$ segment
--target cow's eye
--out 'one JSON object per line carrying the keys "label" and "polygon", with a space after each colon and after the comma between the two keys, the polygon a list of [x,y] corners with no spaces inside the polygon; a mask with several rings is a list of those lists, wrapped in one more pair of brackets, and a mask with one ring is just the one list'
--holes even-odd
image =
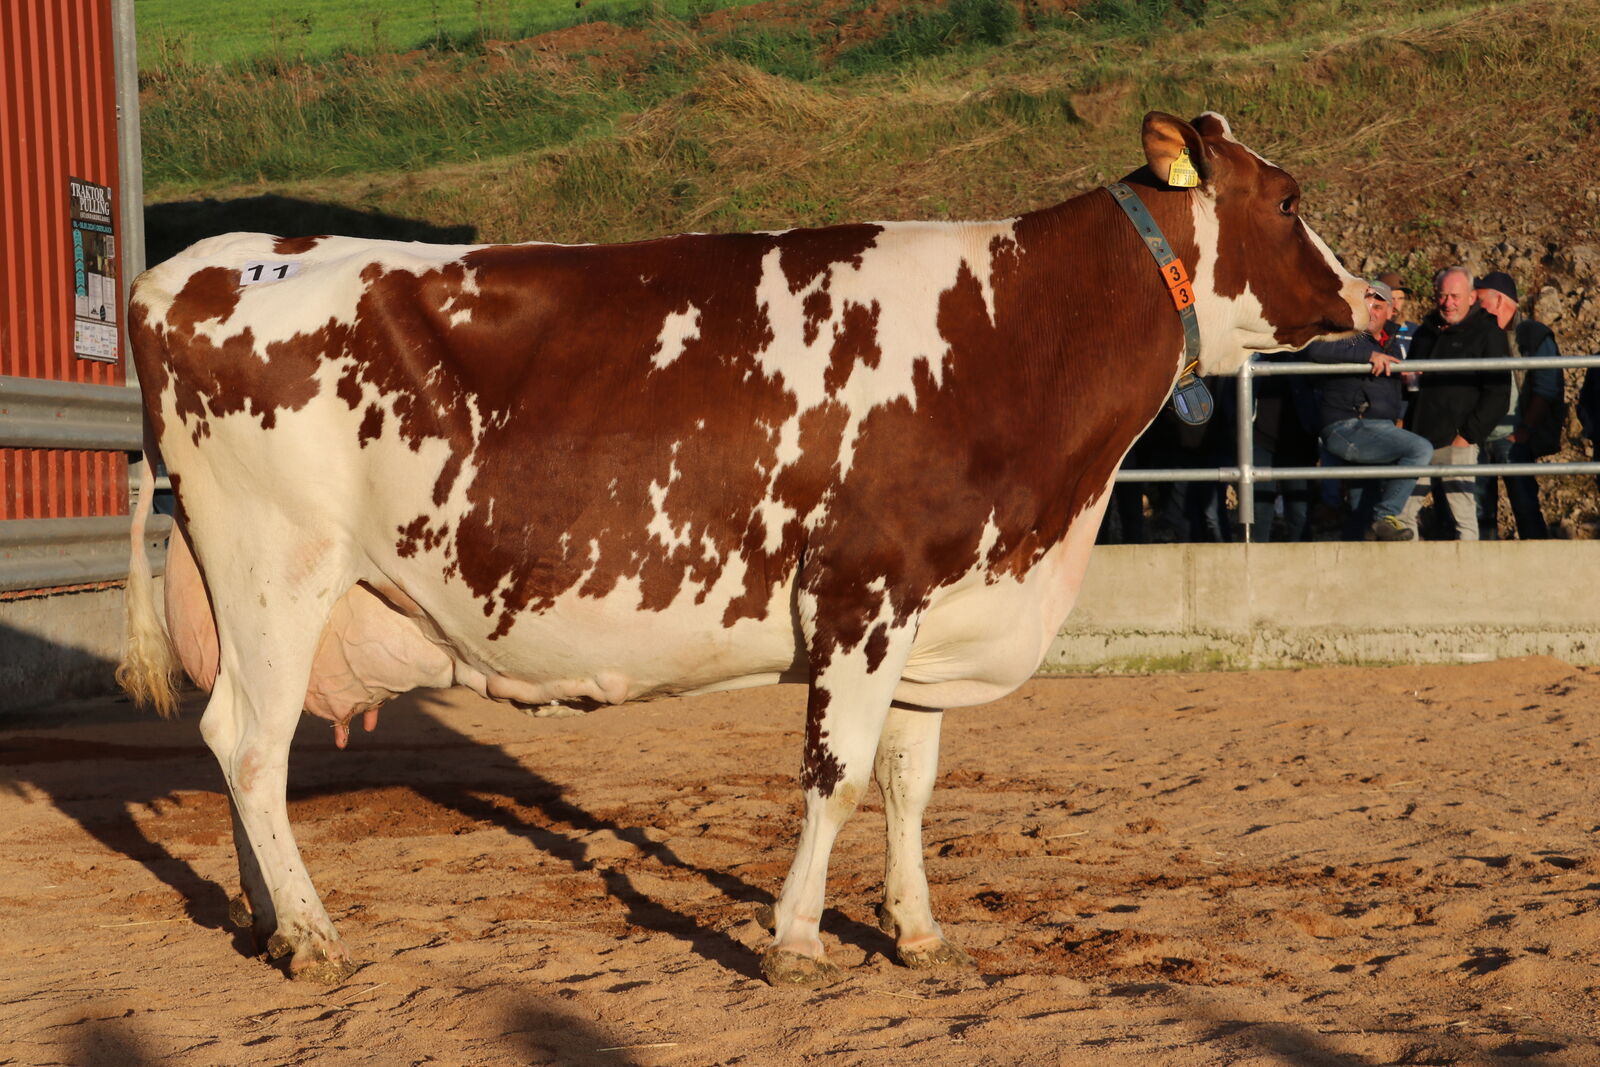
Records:
{"label": "cow's eye", "polygon": [[1286,198],[1280,203],[1279,208],[1281,213],[1286,216],[1294,216],[1297,212],[1298,200],[1298,196],[1291,196]]}

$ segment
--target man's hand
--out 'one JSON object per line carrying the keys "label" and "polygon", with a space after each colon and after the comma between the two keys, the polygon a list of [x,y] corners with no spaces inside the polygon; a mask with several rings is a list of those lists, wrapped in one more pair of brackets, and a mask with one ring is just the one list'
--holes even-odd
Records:
{"label": "man's hand", "polygon": [[1391,369],[1401,361],[1397,358],[1380,351],[1374,351],[1370,358],[1373,376],[1382,375],[1386,376],[1391,373]]}
{"label": "man's hand", "polygon": [[1458,434],[1453,439],[1451,443],[1451,447],[1467,447],[1470,443],[1465,438]]}

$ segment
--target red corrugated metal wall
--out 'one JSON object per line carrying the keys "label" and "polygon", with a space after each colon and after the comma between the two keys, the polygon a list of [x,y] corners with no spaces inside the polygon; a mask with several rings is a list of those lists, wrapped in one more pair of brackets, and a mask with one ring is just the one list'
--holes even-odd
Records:
{"label": "red corrugated metal wall", "polygon": [[[118,163],[113,30],[110,0],[0,0],[0,250],[0,375],[101,384],[123,384],[123,365],[80,358],[73,353],[73,260],[68,181],[70,176],[112,188],[114,209],[122,204]],[[123,453],[0,448],[0,519],[105,516],[127,512],[127,463]],[[119,338],[122,280],[119,264]]]}

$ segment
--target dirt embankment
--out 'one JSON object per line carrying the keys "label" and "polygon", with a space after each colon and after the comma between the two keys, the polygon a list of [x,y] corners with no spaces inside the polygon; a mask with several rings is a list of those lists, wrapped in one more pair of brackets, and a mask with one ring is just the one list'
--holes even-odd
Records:
{"label": "dirt embankment", "polygon": [[[1478,276],[1492,270],[1507,270],[1518,284],[1521,308],[1552,328],[1564,355],[1600,355],[1600,179],[1576,174],[1568,163],[1585,155],[1580,144],[1557,161],[1535,157],[1511,161],[1487,159],[1444,177],[1451,191],[1438,199],[1438,214],[1429,216],[1425,226],[1416,222],[1416,198],[1441,181],[1418,166],[1395,165],[1390,182],[1351,190],[1344,181],[1328,197],[1338,208],[1325,208],[1315,224],[1350,268],[1371,277],[1401,261],[1403,275],[1415,288],[1413,318],[1428,310],[1432,273],[1446,266],[1461,263]],[[1600,497],[1592,476],[1541,479],[1542,499],[1559,535],[1600,537]],[[1553,460],[1587,461],[1592,453],[1573,404],[1586,371],[1571,368],[1565,372],[1568,414],[1562,451]],[[1593,151],[1600,152],[1600,136],[1594,136]],[[1509,512],[1501,525],[1509,530]]]}

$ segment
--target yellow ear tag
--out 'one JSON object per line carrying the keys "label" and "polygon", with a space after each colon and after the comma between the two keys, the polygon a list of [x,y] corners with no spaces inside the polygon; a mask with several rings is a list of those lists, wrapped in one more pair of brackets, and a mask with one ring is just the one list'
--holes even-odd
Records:
{"label": "yellow ear tag", "polygon": [[1171,186],[1181,188],[1192,188],[1200,185],[1200,178],[1190,159],[1187,149],[1180,151],[1176,159],[1171,163],[1167,183]]}

